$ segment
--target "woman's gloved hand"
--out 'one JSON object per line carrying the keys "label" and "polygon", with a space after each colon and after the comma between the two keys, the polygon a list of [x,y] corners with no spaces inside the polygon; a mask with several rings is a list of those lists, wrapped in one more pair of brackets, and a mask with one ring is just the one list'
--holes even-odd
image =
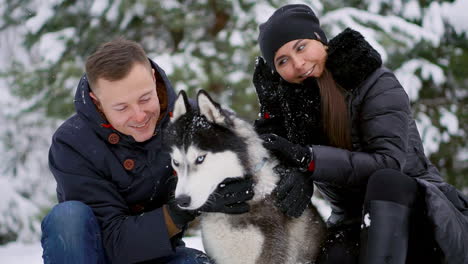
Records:
{"label": "woman's gloved hand", "polygon": [[217,189],[210,195],[206,204],[197,211],[204,212],[214,212],[230,214],[240,214],[248,212],[250,208],[247,201],[252,199],[254,195],[253,186],[253,181],[251,177],[245,177],[243,178],[228,178],[218,185]]}
{"label": "woman's gloved hand", "polygon": [[166,209],[175,225],[180,229],[183,229],[185,225],[190,222],[202,212],[215,212],[231,214],[241,214],[249,211],[249,206],[246,202],[254,197],[253,185],[252,177],[245,177],[243,178],[228,178],[218,185],[217,189],[210,195],[206,204],[197,210],[189,210],[181,208],[178,204],[177,198],[170,200],[166,205]]}
{"label": "woman's gloved hand", "polygon": [[279,87],[280,82],[281,78],[278,73],[274,72],[266,63],[262,57],[257,57],[253,77],[253,83],[255,87],[260,104],[260,111],[261,117],[266,119],[275,117],[280,115],[281,112],[279,94],[280,94]]}
{"label": "woman's gloved hand", "polygon": [[292,217],[300,217],[306,208],[310,205],[312,196],[314,191],[313,181],[308,177],[307,173],[291,168],[287,168],[280,165],[274,168],[276,172],[281,178],[273,192],[276,197],[275,204],[285,215]]}
{"label": "woman's gloved hand", "polygon": [[300,169],[302,171],[313,171],[314,167],[314,164],[312,148],[292,143],[286,139],[282,137],[275,134],[264,134],[259,137],[264,141],[263,143],[264,147],[271,151],[280,161],[285,162]]}

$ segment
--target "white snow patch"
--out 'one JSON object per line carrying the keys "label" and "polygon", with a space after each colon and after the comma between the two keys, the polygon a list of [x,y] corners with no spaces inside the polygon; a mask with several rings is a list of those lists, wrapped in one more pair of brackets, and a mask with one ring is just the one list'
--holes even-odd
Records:
{"label": "white snow patch", "polygon": [[[5,245],[0,246],[0,258],[2,263],[15,264],[22,264],[26,263],[31,264],[43,264],[42,253],[42,248],[40,242],[33,243],[29,243],[13,242]],[[201,237],[199,234],[197,236],[189,237],[184,237],[183,240],[187,247],[196,249],[204,252],[204,249]]]}
{"label": "white snow patch", "polygon": [[459,124],[457,116],[453,113],[457,111],[450,111],[444,108],[443,108],[439,111],[441,111],[440,123],[445,127],[447,128],[449,134],[454,135],[458,133],[459,128]]}
{"label": "white snow patch", "polygon": [[[331,33],[329,38],[338,34],[346,27],[349,27],[360,32],[366,39],[381,55],[384,62],[386,61],[387,57],[386,50],[378,41],[382,34],[381,29],[387,35],[394,39],[395,39],[404,44],[407,48],[411,48],[422,40],[425,40],[431,43],[435,46],[439,45],[440,39],[438,35],[431,31],[407,21],[401,17],[389,15],[390,16],[384,16],[353,8],[348,7],[339,9],[326,13],[321,19],[322,24],[329,28]],[[375,25],[380,29],[376,30],[368,25]]]}
{"label": "white snow patch", "polygon": [[273,14],[276,9],[273,7],[265,3],[257,3],[255,6],[255,22],[259,25],[262,23],[266,22],[271,15]]}
{"label": "white snow patch", "polygon": [[316,14],[317,15],[320,17],[320,16],[323,12],[324,8],[323,4],[321,0],[309,0],[309,5]]}
{"label": "white snow patch", "polygon": [[48,19],[54,15],[54,12],[53,7],[63,1],[61,0],[51,0],[47,1],[41,1],[37,3],[37,11],[35,16],[30,18],[26,21],[25,26],[31,33],[36,33],[44,24]]}
{"label": "white snow patch", "polygon": [[181,4],[177,1],[171,0],[164,0],[159,2],[162,8],[165,10],[175,9],[182,8]]}
{"label": "white snow patch", "polygon": [[19,242],[13,242],[0,247],[0,258],[2,261],[2,263],[15,264],[22,264],[26,263],[31,264],[43,264],[42,255],[42,248],[40,243],[27,244]]}
{"label": "white snow patch", "polygon": [[194,248],[203,252],[204,252],[204,249],[200,233],[199,232],[197,236],[189,237],[184,237],[183,239],[184,243],[185,241],[186,247],[193,248]]}
{"label": "white snow patch", "polygon": [[183,67],[186,63],[187,59],[185,59],[184,54],[178,54],[172,55],[168,53],[159,53],[161,54],[154,57],[153,56],[153,61],[161,68],[164,70],[167,75],[171,75],[177,67]]}
{"label": "white snow patch", "polygon": [[119,10],[118,10],[121,3],[121,0],[116,0],[111,6],[111,7],[106,14],[106,20],[111,21],[116,21],[118,17],[119,13]]}
{"label": "white snow patch", "polygon": [[232,46],[243,46],[244,44],[243,35],[242,37],[242,33],[236,30],[231,33],[230,39],[229,39]]}
{"label": "white snow patch", "polygon": [[162,54],[152,58],[153,61],[161,68],[165,71],[165,73],[169,75],[173,73],[174,69],[174,66],[172,61],[172,57],[167,53],[162,53]]}
{"label": "white snow patch", "polygon": [[108,5],[108,0],[100,0],[98,1],[94,1],[91,7],[90,12],[93,16],[98,16],[102,15],[102,14]]}
{"label": "white snow patch", "polygon": [[364,223],[365,227],[369,227],[371,225],[371,221],[369,213],[366,213],[364,217]]}
{"label": "white snow patch", "polygon": [[423,25],[423,28],[429,32],[432,32],[438,36],[439,38],[443,36],[445,31],[444,27],[444,23],[442,19],[441,9],[439,3],[435,2],[432,2],[429,7],[424,17],[422,25]]}
{"label": "white snow patch", "polygon": [[438,129],[433,125],[430,118],[424,113],[420,112],[416,119],[416,124],[419,132],[420,132],[423,143],[426,156],[438,151],[440,143],[442,140],[442,136]]}
{"label": "white snow patch", "polygon": [[71,27],[61,30],[56,32],[48,33],[42,36],[40,41],[38,45],[39,49],[39,52],[43,58],[45,62],[50,63],[54,63],[61,58],[62,55],[66,48],[65,42],[73,37],[76,33],[76,29]]}
{"label": "white snow patch", "polygon": [[368,4],[368,10],[373,13],[378,13],[380,11],[382,4],[387,2],[387,0],[368,0],[366,1]]}
{"label": "white snow patch", "polygon": [[407,66],[403,65],[403,66],[395,71],[395,74],[397,78],[405,90],[409,97],[410,101],[416,101],[419,97],[419,92],[422,86],[421,80],[414,74],[414,71],[408,71]]}
{"label": "white snow patch", "polygon": [[458,34],[460,34],[464,32],[468,32],[468,18],[467,14],[468,6],[468,0],[458,0],[452,3],[445,2],[441,4],[441,12],[445,20],[447,20],[455,29]]}
{"label": "white snow patch", "polygon": [[135,3],[130,10],[126,10],[124,17],[121,22],[119,27],[120,27],[121,30],[125,30],[127,27],[129,22],[136,16],[143,17],[145,11],[145,7],[143,4],[139,3]]}
{"label": "white snow patch", "polygon": [[412,19],[417,20],[415,19],[420,19],[422,14],[421,13],[421,8],[419,4],[419,1],[415,0],[413,0],[408,2],[407,2],[404,7],[402,13],[403,17],[407,18],[408,19]]}
{"label": "white snow patch", "polygon": [[189,90],[188,89],[188,86],[183,82],[180,81],[175,84],[175,88],[176,92],[184,90],[185,91]]}
{"label": "white snow patch", "polygon": [[246,75],[245,72],[241,71],[235,71],[230,73],[229,73],[227,77],[227,80],[232,83],[236,83],[243,79],[245,76]]}
{"label": "white snow patch", "polygon": [[0,179],[0,195],[2,202],[0,205],[0,215],[2,216],[0,219],[0,234],[4,234],[13,233],[18,234],[18,240],[25,241],[31,241],[35,240],[36,236],[40,231],[40,226],[38,222],[31,220],[39,213],[39,209],[30,201],[19,194],[12,184],[13,180],[9,177],[3,176]]}
{"label": "white snow patch", "polygon": [[416,101],[419,96],[419,92],[422,87],[421,79],[416,75],[416,72],[419,68],[421,71],[421,75],[422,79],[427,80],[431,79],[437,86],[442,84],[447,80],[442,70],[439,66],[428,61],[423,59],[413,59],[406,62],[399,68],[395,72],[396,77],[400,82],[407,93],[411,101]]}
{"label": "white snow patch", "polygon": [[330,217],[331,213],[331,208],[329,202],[323,199],[318,198],[314,195],[312,198],[312,203],[317,209],[322,217],[325,221]]}
{"label": "white snow patch", "polygon": [[216,50],[213,43],[211,42],[201,42],[197,45],[199,45],[200,51],[204,56],[208,57],[212,57],[216,55]]}

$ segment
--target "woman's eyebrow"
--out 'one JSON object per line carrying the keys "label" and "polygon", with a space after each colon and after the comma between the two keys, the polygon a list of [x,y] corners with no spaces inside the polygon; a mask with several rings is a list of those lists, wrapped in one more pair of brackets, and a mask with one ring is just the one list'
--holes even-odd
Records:
{"label": "woman's eyebrow", "polygon": [[303,39],[299,39],[293,46],[293,49],[296,49],[299,44],[303,41]]}
{"label": "woman's eyebrow", "polygon": [[[304,39],[300,39],[296,41],[292,48],[292,49],[296,49],[297,47]],[[282,55],[278,57],[278,58],[274,61],[277,62],[281,60],[285,57],[286,57],[286,55]]]}

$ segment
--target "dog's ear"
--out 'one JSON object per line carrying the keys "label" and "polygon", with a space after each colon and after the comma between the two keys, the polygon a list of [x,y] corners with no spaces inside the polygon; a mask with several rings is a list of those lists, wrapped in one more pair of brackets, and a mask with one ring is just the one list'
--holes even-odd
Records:
{"label": "dog's ear", "polygon": [[173,114],[171,120],[173,122],[179,118],[181,116],[185,114],[189,111],[191,107],[186,94],[185,91],[181,90],[179,93],[174,105]]}
{"label": "dog's ear", "polygon": [[197,101],[200,114],[204,116],[208,119],[208,121],[219,124],[223,124],[228,125],[230,124],[230,120],[228,119],[220,105],[212,100],[212,99],[206,91],[202,90],[200,90],[197,95]]}

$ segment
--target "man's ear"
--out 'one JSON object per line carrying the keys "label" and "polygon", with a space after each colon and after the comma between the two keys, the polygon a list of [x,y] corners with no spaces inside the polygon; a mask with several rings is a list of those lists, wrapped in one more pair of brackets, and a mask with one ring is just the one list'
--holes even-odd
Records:
{"label": "man's ear", "polygon": [[173,113],[171,120],[173,122],[176,120],[181,116],[185,114],[189,111],[191,107],[186,94],[185,91],[181,90],[179,93],[177,98],[175,102]]}
{"label": "man's ear", "polygon": [[208,121],[222,125],[226,125],[230,124],[230,120],[225,115],[223,110],[219,104],[213,101],[207,92],[203,90],[200,90],[197,95],[197,97],[198,107],[201,115],[205,116],[208,120]]}
{"label": "man's ear", "polygon": [[92,92],[89,92],[89,96],[90,96],[93,102],[100,111],[102,111],[102,107],[100,102],[96,95]]}

